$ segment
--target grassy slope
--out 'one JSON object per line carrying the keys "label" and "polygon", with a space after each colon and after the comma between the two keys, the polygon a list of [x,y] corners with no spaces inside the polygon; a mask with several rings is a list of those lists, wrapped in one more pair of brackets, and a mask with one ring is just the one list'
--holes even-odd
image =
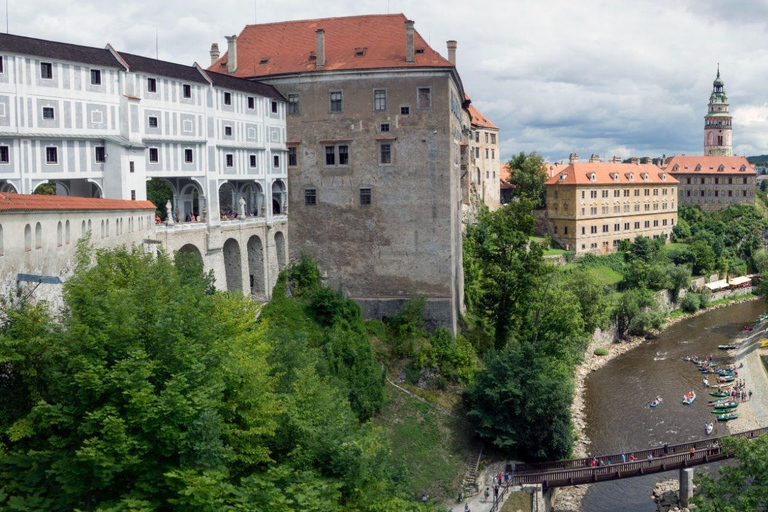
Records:
{"label": "grassy slope", "polygon": [[465,461],[472,442],[472,434],[470,426],[466,422],[444,414],[425,404],[388,385],[386,391],[386,404],[375,420],[376,425],[384,430],[391,441],[395,458],[405,467],[408,473],[406,480],[411,492],[417,496],[425,492],[440,500],[450,500],[455,498],[465,472]]}

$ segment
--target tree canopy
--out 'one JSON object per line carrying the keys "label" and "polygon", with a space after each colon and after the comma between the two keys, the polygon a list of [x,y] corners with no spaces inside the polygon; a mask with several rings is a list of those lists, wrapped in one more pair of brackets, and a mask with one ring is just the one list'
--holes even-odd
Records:
{"label": "tree canopy", "polygon": [[529,199],[533,202],[535,208],[541,208],[545,207],[546,195],[544,184],[547,178],[543,158],[536,152],[527,153],[521,152],[509,159],[508,166],[511,172],[510,183],[515,186],[512,192],[512,196],[520,198],[525,197]]}

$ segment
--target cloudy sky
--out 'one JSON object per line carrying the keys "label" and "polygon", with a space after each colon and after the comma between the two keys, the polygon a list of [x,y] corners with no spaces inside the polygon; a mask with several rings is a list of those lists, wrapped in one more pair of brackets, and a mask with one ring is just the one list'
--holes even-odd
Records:
{"label": "cloudy sky", "polygon": [[748,155],[768,153],[768,0],[717,1],[709,0],[524,0],[272,0],[24,0],[8,0],[10,33],[102,47],[108,42],[124,51],[154,56],[157,29],[160,58],[185,63],[209,63],[208,51],[213,41],[225,48],[224,35],[238,33],[248,23],[401,11],[416,22],[417,31],[445,56],[445,40],[458,39],[458,64],[464,85],[475,105],[501,128],[502,158],[520,151],[538,151],[551,161],[567,158],[568,153],[632,156],[652,156],[702,153],[703,118],[719,58],[734,119],[734,152]]}

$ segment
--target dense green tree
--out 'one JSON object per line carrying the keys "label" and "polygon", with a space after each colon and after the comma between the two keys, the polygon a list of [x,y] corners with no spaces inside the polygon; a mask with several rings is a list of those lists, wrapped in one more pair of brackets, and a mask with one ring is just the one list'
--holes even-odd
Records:
{"label": "dense green tree", "polygon": [[166,208],[167,202],[173,198],[173,190],[169,182],[163,179],[156,178],[147,181],[147,199],[153,203],[156,207],[156,216],[159,216],[162,220],[166,220],[167,213]]}
{"label": "dense green tree", "polygon": [[717,265],[717,261],[716,254],[712,247],[704,241],[700,240],[692,244],[691,248],[696,257],[694,265],[694,272],[698,275],[709,275],[714,271]]}
{"label": "dense green tree", "polygon": [[56,195],[56,183],[52,181],[48,181],[41,184],[34,190],[33,194],[38,195]]}
{"label": "dense green tree", "polygon": [[[754,269],[759,273],[763,273],[764,271],[768,270],[768,250],[764,248],[761,248],[754,252],[752,256]],[[768,180],[763,182],[768,184]]]}
{"label": "dense green tree", "polygon": [[673,230],[673,234],[676,240],[680,241],[684,241],[691,236],[691,229],[689,224],[686,219],[682,217],[678,219],[678,223],[674,226]]}
{"label": "dense green tree", "polygon": [[694,293],[688,293],[683,299],[681,305],[681,309],[687,313],[691,313],[697,311],[701,306],[701,301],[700,296]]}
{"label": "dense green tree", "polygon": [[597,328],[604,328],[609,320],[609,298],[604,287],[592,273],[585,269],[579,268],[567,276],[563,285],[564,287],[572,292],[579,304],[580,313],[584,326],[585,333],[592,333]]}
{"label": "dense green tree", "polygon": [[572,430],[569,410],[573,395],[570,366],[546,355],[540,346],[529,344],[520,345],[511,343],[499,351],[492,351],[485,357],[485,370],[478,374],[476,382],[467,389],[468,417],[476,423],[478,434],[506,453],[514,454],[526,460],[554,460],[569,457],[572,447]]}
{"label": "dense green tree", "polygon": [[721,465],[717,479],[705,472],[699,472],[696,483],[698,487],[693,500],[697,511],[706,512],[768,512],[768,436],[762,436],[755,439],[735,438],[724,440],[724,449],[733,451],[738,464]]}
{"label": "dense green tree", "polygon": [[487,211],[480,213],[477,224],[468,226],[465,246],[472,251],[465,255],[465,265],[479,263],[475,273],[477,281],[469,284],[470,289],[476,290],[474,314],[487,320],[492,329],[496,348],[502,348],[510,338],[519,334],[545,276],[552,272],[552,268],[543,261],[543,245],[530,241],[536,222],[530,199],[523,198],[493,212]]}
{"label": "dense green tree", "polygon": [[521,198],[524,197],[531,200],[535,208],[544,208],[546,199],[546,192],[544,184],[547,179],[543,158],[537,152],[532,152],[526,155],[523,151],[512,157],[508,163],[511,174],[510,183],[515,187],[512,191],[513,197]]}
{"label": "dense green tree", "polygon": [[655,305],[652,292],[644,288],[632,289],[627,291],[622,295],[612,313],[612,317],[616,324],[619,336],[622,337],[629,331],[635,318],[643,311]]}

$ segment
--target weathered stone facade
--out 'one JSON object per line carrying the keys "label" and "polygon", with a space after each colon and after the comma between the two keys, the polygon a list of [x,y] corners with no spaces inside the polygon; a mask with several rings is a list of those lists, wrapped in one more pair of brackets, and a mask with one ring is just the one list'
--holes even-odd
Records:
{"label": "weathered stone facade", "polygon": [[[249,26],[240,34],[237,53],[240,69],[238,76],[257,78],[276,87],[288,99],[289,193],[292,259],[305,252],[317,261],[328,284],[360,303],[366,317],[381,318],[394,313],[410,296],[423,295],[427,302],[427,316],[432,325],[456,329],[463,302],[461,172],[467,164],[466,152],[469,118],[464,109],[464,92],[454,64],[431,49],[402,15],[368,16]],[[291,41],[302,41],[290,47],[281,34],[291,34]],[[455,60],[455,42],[451,42],[448,55]],[[225,55],[212,68],[222,67],[229,57]]]}
{"label": "weathered stone facade", "polygon": [[713,211],[723,209],[736,204],[755,204],[756,171],[744,156],[688,156],[682,155],[667,158],[664,169],[679,180],[679,203],[686,206],[697,206],[706,211]]}

